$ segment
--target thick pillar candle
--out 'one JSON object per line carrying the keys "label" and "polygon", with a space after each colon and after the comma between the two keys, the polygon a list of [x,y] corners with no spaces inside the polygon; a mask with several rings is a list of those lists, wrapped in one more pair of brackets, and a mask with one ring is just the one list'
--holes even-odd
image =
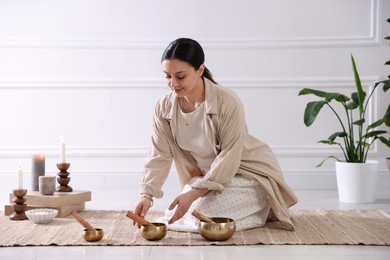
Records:
{"label": "thick pillar candle", "polygon": [[65,154],[65,143],[62,137],[60,137],[60,162],[62,163],[66,163]]}
{"label": "thick pillar candle", "polygon": [[20,161],[19,163],[18,170],[18,176],[17,174],[18,178],[17,178],[18,180],[18,189],[23,189],[23,169]]}
{"label": "thick pillar candle", "polygon": [[32,188],[31,186],[32,191],[38,191],[39,189],[39,176],[44,176],[45,174],[45,155],[43,154],[34,154],[32,157]]}
{"label": "thick pillar candle", "polygon": [[53,195],[53,194],[55,190],[56,178],[55,176],[50,176],[47,175],[43,176],[39,176],[39,190],[42,195]]}

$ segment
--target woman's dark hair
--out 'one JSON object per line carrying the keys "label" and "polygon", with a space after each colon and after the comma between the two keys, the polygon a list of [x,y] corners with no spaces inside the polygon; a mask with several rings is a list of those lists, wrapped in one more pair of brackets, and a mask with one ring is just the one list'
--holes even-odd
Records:
{"label": "woman's dark hair", "polygon": [[[200,66],[204,63],[205,59],[205,55],[204,54],[203,49],[200,44],[196,41],[188,38],[179,38],[170,43],[162,55],[161,62],[165,60],[171,60],[175,59],[186,62],[193,66],[195,70],[198,70]],[[212,75],[210,71],[205,67],[204,71],[202,76],[208,79],[214,83],[217,84]]]}

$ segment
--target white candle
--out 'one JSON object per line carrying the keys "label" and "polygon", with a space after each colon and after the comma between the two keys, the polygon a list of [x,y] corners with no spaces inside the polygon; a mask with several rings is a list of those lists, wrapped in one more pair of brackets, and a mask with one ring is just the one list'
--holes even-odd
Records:
{"label": "white candle", "polygon": [[60,137],[60,157],[61,163],[65,163],[66,162],[65,155],[65,143],[62,137]]}
{"label": "white candle", "polygon": [[23,169],[21,163],[22,162],[19,162],[18,171],[18,189],[23,189]]}

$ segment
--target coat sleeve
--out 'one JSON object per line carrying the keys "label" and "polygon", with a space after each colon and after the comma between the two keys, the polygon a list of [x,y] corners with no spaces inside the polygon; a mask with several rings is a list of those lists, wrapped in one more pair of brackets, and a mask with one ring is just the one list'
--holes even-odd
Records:
{"label": "coat sleeve", "polygon": [[150,149],[144,164],[143,175],[142,181],[140,189],[140,193],[147,193],[160,199],[163,195],[162,187],[166,180],[169,174],[172,165],[173,157],[172,152],[170,148],[168,140],[167,131],[170,129],[169,124],[166,119],[162,115],[162,102],[160,101],[156,106],[154,115],[153,120],[153,133],[151,139]]}

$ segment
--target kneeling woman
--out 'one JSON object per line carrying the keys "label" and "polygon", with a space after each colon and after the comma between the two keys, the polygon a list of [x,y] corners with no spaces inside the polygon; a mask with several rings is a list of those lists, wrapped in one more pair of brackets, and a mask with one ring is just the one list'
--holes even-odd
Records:
{"label": "kneeling woman", "polygon": [[173,212],[167,222],[180,231],[181,224],[185,230],[188,222],[183,220],[191,221],[190,214],[193,208],[208,216],[222,216],[234,219],[239,230],[263,226],[270,219],[277,219],[283,227],[289,230],[294,229],[289,216],[288,208],[297,202],[296,196],[285,182],[278,162],[269,146],[249,134],[246,125],[244,108],[237,95],[230,90],[217,84],[204,63],[204,51],[196,40],[181,38],[171,42],[164,52],[161,61],[168,85],[172,91],[161,99],[156,105],[153,124],[154,130],[151,141],[151,148],[145,163],[141,188],[141,199],[135,209],[135,213],[143,217],[152,205],[153,197],[162,198],[162,187],[167,178],[173,161],[178,173],[183,192],[177,196],[169,207]]}

